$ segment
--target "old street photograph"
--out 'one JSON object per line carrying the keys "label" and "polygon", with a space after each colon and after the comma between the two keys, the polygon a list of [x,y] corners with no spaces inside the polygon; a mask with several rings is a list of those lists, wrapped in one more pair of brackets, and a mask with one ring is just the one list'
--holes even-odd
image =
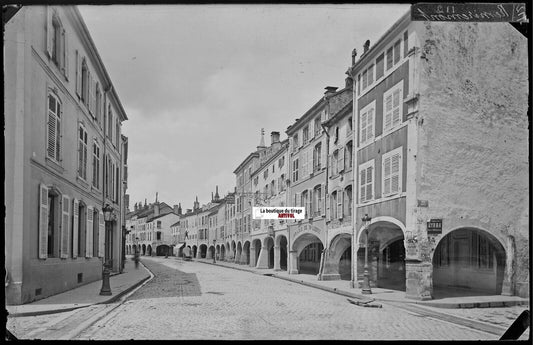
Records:
{"label": "old street photograph", "polygon": [[22,4],[3,4],[4,147],[5,340],[246,340],[465,341],[530,340],[530,62],[531,8],[529,3],[303,3],[77,4],[60,3]]}

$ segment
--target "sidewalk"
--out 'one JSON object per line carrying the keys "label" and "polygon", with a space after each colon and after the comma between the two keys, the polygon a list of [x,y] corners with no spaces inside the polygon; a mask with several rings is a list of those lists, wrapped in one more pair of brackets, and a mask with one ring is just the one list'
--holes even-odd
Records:
{"label": "sidewalk", "polygon": [[22,305],[5,306],[11,317],[30,316],[63,312],[98,304],[112,303],[131,291],[151,277],[151,273],[141,264],[137,270],[133,261],[128,257],[125,263],[124,269],[122,273],[111,275],[110,280],[111,296],[101,296],[99,293],[102,286],[102,280],[98,280],[59,294],[30,303]]}
{"label": "sidewalk", "polygon": [[[380,288],[372,288],[372,294],[366,295],[361,294],[359,288],[354,289],[350,287],[350,281],[341,280],[319,281],[316,276],[307,274],[289,275],[287,271],[275,271],[272,269],[260,269],[254,268],[244,265],[223,261],[217,261],[216,265],[247,271],[258,274],[272,276],[294,282],[357,299],[363,303],[367,303],[373,301],[381,301],[409,303],[438,308],[476,308],[499,307],[506,307],[520,305],[529,305],[529,299],[513,296],[507,296],[499,295],[448,297],[422,301],[406,298],[404,291],[400,291]],[[195,261],[213,265],[212,259],[192,259]],[[178,261],[182,258],[176,258]]]}

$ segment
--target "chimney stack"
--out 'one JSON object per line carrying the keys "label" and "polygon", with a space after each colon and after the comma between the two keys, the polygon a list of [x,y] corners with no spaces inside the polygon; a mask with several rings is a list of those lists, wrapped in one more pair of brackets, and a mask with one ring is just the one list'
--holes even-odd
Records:
{"label": "chimney stack", "polygon": [[334,93],[335,93],[338,88],[336,87],[330,86],[325,87],[326,91],[325,92],[325,96],[328,96]]}
{"label": "chimney stack", "polygon": [[355,64],[355,58],[357,55],[357,50],[354,48],[352,51],[352,66],[356,65]]}
{"label": "chimney stack", "polygon": [[367,40],[364,45],[364,52],[363,54],[367,52],[369,50],[370,46],[370,40]]}
{"label": "chimney stack", "polygon": [[272,131],[271,134],[271,145],[275,144],[276,143],[280,142],[280,132],[274,131]]}

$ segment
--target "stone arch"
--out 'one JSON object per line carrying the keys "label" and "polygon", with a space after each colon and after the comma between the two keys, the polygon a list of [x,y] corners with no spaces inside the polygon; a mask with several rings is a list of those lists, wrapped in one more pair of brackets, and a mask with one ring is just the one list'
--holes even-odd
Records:
{"label": "stone arch", "polygon": [[226,255],[226,249],[227,243],[226,245],[222,244],[220,250],[220,260],[226,260],[225,253]]}
{"label": "stone arch", "polygon": [[142,246],[142,255],[146,255],[146,246],[144,243]]}
{"label": "stone arch", "polygon": [[238,263],[240,263],[241,256],[242,252],[242,245],[240,241],[238,241],[236,251],[235,261]]}
{"label": "stone arch", "polygon": [[156,247],[156,255],[159,256],[165,256],[170,255],[171,251],[171,247],[165,244],[162,244]]}
{"label": "stone arch", "polygon": [[232,260],[234,260],[236,256],[236,244],[234,240],[231,243],[231,249],[230,253],[231,253],[230,255]]}
{"label": "stone arch", "polygon": [[216,252],[215,252],[216,250],[214,245],[210,245],[208,249],[208,251],[207,258],[211,258],[216,257]]}
{"label": "stone arch", "polygon": [[251,254],[253,254],[251,258],[251,262],[252,266],[256,267],[259,260],[258,260],[260,255],[261,249],[261,240],[256,238],[252,241],[251,250]]}
{"label": "stone arch", "polygon": [[292,245],[291,268],[289,273],[318,274],[320,269],[320,264],[324,245],[321,239],[315,234],[308,232],[304,232],[294,239]]}
{"label": "stone arch", "polygon": [[245,241],[243,248],[241,260],[243,264],[250,265],[250,241],[246,240],[248,241]]}
{"label": "stone arch", "polygon": [[363,281],[365,262],[365,251],[368,245],[368,263],[369,282],[371,287],[378,287],[404,291],[406,290],[406,282],[405,249],[404,240],[405,228],[402,222],[392,217],[377,217],[372,219],[368,227],[368,239],[364,225],[358,236],[357,258],[356,262],[357,280]]}
{"label": "stone arch", "polygon": [[327,280],[335,280],[339,279],[346,280],[351,280],[352,248],[352,238],[351,234],[342,232],[338,234],[331,240],[326,253],[323,271],[322,275],[322,279]]}
{"label": "stone arch", "polygon": [[[387,216],[377,216],[379,217],[372,218],[370,223],[369,226],[370,227],[374,224],[382,222],[390,223],[395,225],[403,231],[401,232],[405,235],[406,229],[404,224],[399,220],[395,218]],[[357,239],[357,243],[360,243],[364,233],[365,225],[364,225],[359,229]]]}
{"label": "stone arch", "polygon": [[476,227],[465,226],[456,228],[446,233],[438,242],[432,257],[433,271],[433,294],[436,298],[448,296],[451,292],[455,296],[461,296],[485,294],[492,294],[499,295],[502,291],[506,261],[506,252],[505,247],[498,238],[486,230]]}
{"label": "stone arch", "polygon": [[152,247],[153,246],[149,245],[147,247],[147,254],[148,256],[152,256]]}
{"label": "stone arch", "polygon": [[207,245],[205,244],[201,244],[199,247],[199,252],[200,258],[205,259],[207,255]]}
{"label": "stone arch", "polygon": [[192,248],[192,256],[193,258],[197,258],[198,248],[196,245],[193,245]]}

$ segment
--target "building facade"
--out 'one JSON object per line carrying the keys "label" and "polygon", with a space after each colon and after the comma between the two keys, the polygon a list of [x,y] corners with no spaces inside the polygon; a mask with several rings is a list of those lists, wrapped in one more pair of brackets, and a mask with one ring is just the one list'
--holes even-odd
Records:
{"label": "building facade", "polygon": [[122,253],[123,151],[121,125],[127,117],[78,9],[73,6],[23,6],[5,26],[5,130],[6,214],[5,227],[7,283],[6,290],[6,302],[10,304],[22,304],[50,296],[96,280],[101,279],[102,265],[107,263],[113,271],[120,271]]}
{"label": "building facade", "polygon": [[[452,289],[466,294],[475,291],[492,294],[528,295],[529,285],[529,239],[527,232],[529,224],[527,126],[527,40],[508,23],[458,23],[412,22],[406,13],[371,49],[368,43],[361,57],[349,70],[356,83],[354,90],[355,165],[354,176],[357,186],[355,209],[355,247],[361,247],[356,254],[355,276],[361,282],[364,265],[364,249],[368,248],[370,285],[403,290],[408,298],[429,299]],[[362,222],[363,215],[368,215],[372,221]]]}

